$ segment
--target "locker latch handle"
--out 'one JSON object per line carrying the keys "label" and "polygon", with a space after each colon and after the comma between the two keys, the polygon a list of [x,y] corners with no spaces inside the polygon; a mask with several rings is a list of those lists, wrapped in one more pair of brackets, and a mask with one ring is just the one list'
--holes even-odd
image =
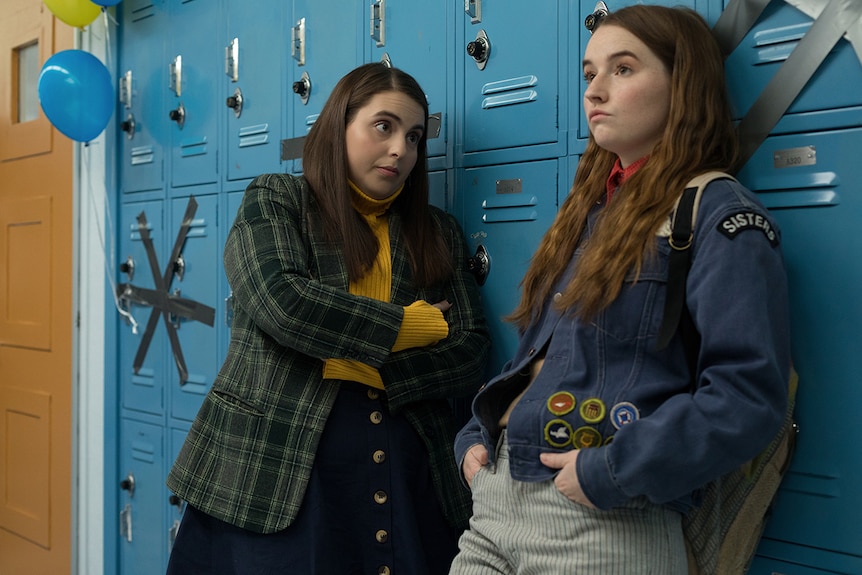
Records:
{"label": "locker latch handle", "polygon": [[125,108],[128,109],[132,107],[132,71],[129,70],[119,78],[119,94],[120,102],[124,104]]}
{"label": "locker latch handle", "polygon": [[465,12],[471,19],[471,23],[474,24],[481,22],[481,0],[465,0]]}
{"label": "locker latch handle", "polygon": [[370,36],[376,43],[377,48],[385,46],[385,0],[374,0],[370,7]]}
{"label": "locker latch handle", "polygon": [[171,63],[169,67],[169,75],[170,79],[169,84],[169,88],[175,93],[176,97],[181,97],[182,93],[182,55],[177,55],[175,59]]}
{"label": "locker latch handle", "polygon": [[225,49],[225,73],[231,80],[231,82],[237,82],[239,77],[239,43],[238,38],[234,38]]}
{"label": "locker latch handle", "polygon": [[298,66],[305,66],[305,18],[301,18],[291,30],[292,41],[291,46],[291,55],[297,62]]}

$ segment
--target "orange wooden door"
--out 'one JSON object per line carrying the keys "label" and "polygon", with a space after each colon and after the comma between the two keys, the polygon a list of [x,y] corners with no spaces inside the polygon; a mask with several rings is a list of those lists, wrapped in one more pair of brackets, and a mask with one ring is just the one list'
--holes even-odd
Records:
{"label": "orange wooden door", "polygon": [[52,53],[73,47],[74,34],[71,28],[56,19],[40,0],[4,0],[0,20],[0,575],[62,574],[71,572],[72,417],[73,243],[73,142],[55,130],[40,109],[36,87],[40,68]]}

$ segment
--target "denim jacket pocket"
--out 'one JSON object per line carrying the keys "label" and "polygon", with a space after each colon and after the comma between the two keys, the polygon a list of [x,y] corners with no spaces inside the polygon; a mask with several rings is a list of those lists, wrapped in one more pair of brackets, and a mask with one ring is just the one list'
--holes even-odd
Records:
{"label": "denim jacket pocket", "polygon": [[596,326],[599,331],[621,342],[628,342],[634,340],[644,340],[657,335],[663,315],[670,247],[665,238],[656,238],[657,246],[654,252],[645,256],[640,273],[636,276],[633,269],[626,277],[618,297],[597,317]]}

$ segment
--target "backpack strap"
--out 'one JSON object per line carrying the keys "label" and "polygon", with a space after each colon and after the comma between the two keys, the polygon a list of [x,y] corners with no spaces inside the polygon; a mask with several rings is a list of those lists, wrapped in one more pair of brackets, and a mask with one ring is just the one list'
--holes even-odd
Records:
{"label": "backpack strap", "polygon": [[[692,320],[688,317],[688,321],[681,322],[684,316],[683,311],[687,309],[685,304],[687,275],[691,265],[691,247],[699,204],[702,193],[707,184],[717,179],[735,179],[725,172],[710,171],[695,177],[689,182],[678,200],[671,217],[672,224],[668,241],[672,249],[669,258],[664,314],[658,337],[657,350],[664,349],[680,326],[690,337],[697,333]],[[694,349],[699,346],[687,346]]]}

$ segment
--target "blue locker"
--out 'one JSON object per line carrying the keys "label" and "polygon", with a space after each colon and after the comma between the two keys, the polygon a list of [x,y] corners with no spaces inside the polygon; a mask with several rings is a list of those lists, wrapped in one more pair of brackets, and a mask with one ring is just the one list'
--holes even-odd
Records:
{"label": "blue locker", "polygon": [[816,552],[811,554],[813,560],[803,564],[767,558],[762,556],[755,557],[748,573],[752,575],[758,574],[771,575],[853,575],[862,572],[862,563],[852,558],[839,558],[839,563],[836,563],[834,558],[824,559],[819,563]]}
{"label": "blue locker", "polygon": [[[213,195],[194,196],[197,208],[188,230],[180,256],[180,267],[175,273],[170,288],[171,292],[214,309],[220,308],[217,297],[222,246],[219,239],[218,218],[218,196]],[[191,421],[196,414],[219,369],[222,359],[218,343],[219,327],[216,321],[218,314],[214,312],[211,318],[213,325],[191,319],[178,317],[173,318],[179,345],[188,373],[187,381],[179,381],[179,373],[174,364],[167,378],[170,413],[173,418]],[[172,199],[171,235],[175,236],[180,228],[190,198],[181,197]]]}
{"label": "blue locker", "polygon": [[862,249],[862,242],[857,231],[862,214],[862,173],[856,152],[862,145],[862,128],[769,137],[739,174],[739,178],[755,191],[775,215],[782,230],[782,238],[790,285],[793,357],[800,378],[796,416],[800,427],[796,455],[782,486],[764,537],[798,545],[784,547],[783,559],[805,564],[806,549],[814,548],[862,558],[857,512],[862,506],[862,461],[858,456],[858,406],[862,403],[861,368],[857,331],[862,319],[862,309],[854,304],[862,278],[858,255]]}
{"label": "blue locker", "polygon": [[[478,1],[465,3],[465,11],[462,15],[464,46],[459,47],[463,69],[463,78],[460,123],[456,143],[456,162],[462,161],[465,166],[561,156],[565,154],[565,139],[561,137],[560,126],[566,126],[569,110],[565,85],[567,53],[567,3],[554,1],[534,2],[517,8]],[[538,146],[531,150],[517,150],[513,153],[477,154],[481,152],[506,150],[525,146]]]}
{"label": "blue locker", "polygon": [[161,527],[165,524],[164,509],[165,488],[164,481],[166,470],[164,464],[164,428],[159,425],[124,418],[121,423],[120,456],[121,489],[119,506],[120,512],[120,572],[124,575],[148,575],[164,572],[167,558],[167,533]]}
{"label": "blue locker", "polygon": [[224,272],[222,260],[225,242],[235,219],[244,194],[245,187],[234,190],[229,190],[222,202],[221,210],[224,214],[221,235],[221,250],[219,254],[219,268],[220,302],[223,307],[221,313],[216,316],[216,325],[220,327],[221,333],[219,338],[220,352],[220,358],[226,357],[229,342],[233,311],[233,303],[231,287]]}
{"label": "blue locker", "polygon": [[220,96],[227,105],[223,110],[227,131],[227,179],[232,180],[253,177],[259,173],[280,171],[280,145],[282,125],[282,77],[288,56],[284,53],[288,42],[284,40],[286,7],[281,0],[258,0],[250,10],[248,3],[226,2],[227,36],[223,41],[225,53],[225,74],[222,79]]}
{"label": "blue locker", "polygon": [[[165,334],[160,313],[154,313],[153,307],[136,298],[125,298],[124,302],[127,310],[137,323],[136,334],[130,324],[119,317],[119,375],[121,404],[123,408],[158,415],[164,414],[165,348]],[[123,204],[121,208],[119,250],[120,263],[126,271],[117,278],[118,283],[127,283],[144,290],[156,290],[156,281],[151,270],[150,259],[139,228],[138,216],[143,213],[146,219],[148,232],[153,244],[153,252],[156,258],[158,273],[163,273],[165,264],[163,228],[163,202],[155,201]],[[149,344],[144,352],[141,345],[147,334],[147,325],[153,323]],[[140,352],[139,367],[135,374],[134,366]]]}
{"label": "blue locker", "polygon": [[497,373],[505,362],[514,354],[517,343],[516,333],[513,327],[501,319],[513,311],[518,302],[520,294],[518,287],[542,236],[555,218],[558,206],[558,197],[564,197],[567,186],[558,175],[561,169],[559,160],[554,159],[525,163],[469,168],[458,171],[458,190],[461,195],[463,214],[461,221],[471,254],[484,249],[489,262],[486,278],[482,290],[483,303],[491,334],[492,346],[489,373]]}
{"label": "blue locker", "polygon": [[[447,73],[452,57],[454,28],[452,3],[434,2],[410,3],[403,0],[376,0],[371,2],[366,16],[369,20],[367,36],[370,56],[367,61],[390,61],[393,66],[404,70],[413,75],[425,91],[429,107],[429,113],[433,119],[429,122],[428,157],[433,158],[447,155],[447,131],[454,94],[453,76]],[[451,160],[441,167],[451,167]]]}
{"label": "blue locker", "polygon": [[[290,86],[292,93],[288,107],[289,126],[287,138],[297,138],[305,136],[319,114],[326,100],[340,78],[363,61],[362,43],[368,21],[361,16],[365,13],[364,2],[343,3],[325,2],[318,0],[295,0],[292,23],[287,36],[291,43],[289,48],[292,59]],[[301,160],[295,160],[292,170],[295,174],[301,172]]]}
{"label": "blue locker", "polygon": [[168,25],[169,53],[163,68],[168,87],[164,88],[170,112],[163,120],[169,127],[171,149],[170,184],[175,187],[218,182],[218,124],[222,114],[217,112],[216,103],[221,100],[220,75],[223,71],[224,49],[219,45],[220,3],[215,0],[170,0],[170,19]]}
{"label": "blue locker", "polygon": [[449,181],[452,175],[451,171],[431,171],[429,174],[429,203],[439,208],[444,211],[451,212],[451,202],[449,198]]}
{"label": "blue locker", "polygon": [[[165,499],[162,503],[162,507],[166,509],[166,523],[164,527],[168,543],[168,554],[165,559],[165,564],[158,573],[163,573],[167,566],[167,560],[174,541],[176,537],[185,507],[185,503],[172,493],[171,494],[165,485]],[[180,423],[175,427],[171,427],[167,436],[168,440],[167,452],[169,457],[166,461],[167,465],[166,470],[166,474],[176,457],[177,457],[190,428],[190,424],[184,424]]]}
{"label": "blue locker", "polygon": [[119,32],[119,79],[118,84],[119,98],[117,123],[118,129],[119,179],[121,192],[126,193],[160,189],[164,183],[164,152],[167,136],[167,109],[163,94],[166,39],[164,33],[168,18],[162,0],[128,0],[121,4],[121,25],[117,28]]}
{"label": "blue locker", "polygon": [[[773,0],[767,7],[752,30],[747,34],[725,62],[728,73],[728,87],[733,99],[737,117],[743,117],[779,69],[798,45],[813,23],[812,19],[783,1]],[[829,54],[824,62],[787,111],[790,115],[833,110],[862,105],[862,65],[851,44],[844,38]],[[815,119],[823,114],[814,114],[814,123],[805,129],[816,129],[823,127]],[[777,125],[778,130],[772,133],[787,132]]]}

